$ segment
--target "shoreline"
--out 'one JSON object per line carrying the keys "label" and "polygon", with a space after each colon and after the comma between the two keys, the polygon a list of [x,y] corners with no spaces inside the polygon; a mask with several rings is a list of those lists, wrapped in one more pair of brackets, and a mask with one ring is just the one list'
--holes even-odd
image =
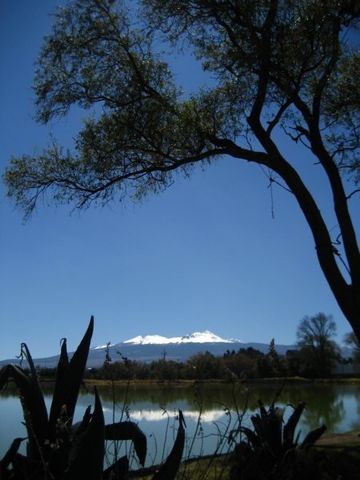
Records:
{"label": "shoreline", "polygon": [[[84,379],[84,384],[92,386],[109,386],[113,385],[124,386],[130,385],[159,386],[173,386],[175,387],[199,385],[243,385],[270,384],[287,385],[292,384],[299,385],[334,384],[339,384],[360,385],[360,378],[356,377],[346,378],[321,378],[311,379],[303,377],[276,377],[272,378],[258,378],[242,380],[231,380],[233,381],[217,379],[197,380],[161,380],[153,379],[149,380],[137,379],[126,380],[120,379],[113,380],[109,379]],[[43,379],[40,381],[49,382],[54,381],[51,379]]]}

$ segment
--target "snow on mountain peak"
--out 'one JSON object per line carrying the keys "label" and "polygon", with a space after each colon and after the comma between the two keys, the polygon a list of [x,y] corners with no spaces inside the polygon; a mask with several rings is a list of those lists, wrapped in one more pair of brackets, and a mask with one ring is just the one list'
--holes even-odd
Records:
{"label": "snow on mountain peak", "polygon": [[138,336],[122,342],[128,344],[137,344],[141,345],[152,344],[166,344],[195,343],[233,343],[235,340],[228,340],[224,339],[213,333],[207,330],[201,332],[195,332],[191,334],[179,337],[166,337],[158,335],[152,335]]}
{"label": "snow on mountain peak", "polygon": [[114,345],[110,343],[106,343],[108,344],[100,345],[92,348],[95,350],[100,350],[105,349],[109,347],[113,347]]}
{"label": "snow on mountain peak", "polygon": [[131,344],[164,344],[169,343],[169,339],[165,337],[158,335],[150,335],[140,336],[140,335],[125,341],[122,343]]}

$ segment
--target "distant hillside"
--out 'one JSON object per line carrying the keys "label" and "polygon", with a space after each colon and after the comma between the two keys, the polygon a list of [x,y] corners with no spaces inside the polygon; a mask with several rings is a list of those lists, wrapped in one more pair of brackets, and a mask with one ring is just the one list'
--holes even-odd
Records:
{"label": "distant hillside", "polygon": [[[109,353],[112,361],[121,361],[121,357],[125,357],[131,360],[149,362],[163,358],[165,354],[167,360],[171,360],[184,362],[194,354],[207,351],[217,356],[221,356],[228,350],[233,350],[237,351],[241,348],[245,348],[252,347],[264,353],[268,351],[269,345],[261,343],[244,343],[237,340],[229,339],[224,339],[208,331],[203,332],[196,332],[192,334],[181,337],[174,337],[168,338],[158,335],[152,335],[140,336],[109,346]],[[105,355],[106,345],[94,347],[90,350],[87,364],[88,368],[94,368],[101,366],[105,359]],[[57,365],[58,355],[49,357],[34,359],[34,363],[41,368],[53,368]],[[295,348],[294,346],[288,345],[275,345],[279,354],[285,354],[287,350]],[[0,365],[11,363],[20,364],[18,359],[0,361]]]}

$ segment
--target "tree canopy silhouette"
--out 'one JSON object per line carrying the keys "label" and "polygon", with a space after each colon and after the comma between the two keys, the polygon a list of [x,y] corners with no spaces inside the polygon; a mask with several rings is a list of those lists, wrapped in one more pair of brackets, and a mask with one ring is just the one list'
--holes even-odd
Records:
{"label": "tree canopy silhouette", "polygon": [[[355,0],[220,0],[139,0],[139,13],[126,7],[126,2],[110,0],[77,0],[58,10],[52,32],[45,40],[38,62],[35,79],[37,119],[44,124],[54,117],[66,115],[72,105],[94,110],[77,136],[74,151],[64,151],[55,143],[38,154],[13,158],[5,174],[9,194],[29,216],[41,196],[46,195],[55,202],[72,202],[79,208],[128,196],[136,199],[148,193],[161,191],[171,184],[176,172],[189,173],[194,165],[207,163],[226,156],[260,165],[270,170],[270,182],[280,184],[292,194],[302,211],[312,233],[320,266],[343,313],[360,340],[360,257],[356,234],[348,203],[359,190],[356,183],[359,179],[359,145],[360,69],[359,36],[360,4]],[[185,96],[176,84],[169,65],[160,55],[159,42],[168,42],[170,47],[191,49],[204,70],[212,74],[212,82],[194,94]],[[332,193],[334,215],[338,224],[340,246],[336,245],[325,219],[294,161],[298,149],[307,148],[309,161],[322,171]],[[281,133],[293,141],[292,155],[284,153],[279,140]],[[345,187],[344,176],[352,180],[349,192]]]}
{"label": "tree canopy silhouette", "polygon": [[315,376],[324,377],[329,376],[336,363],[340,356],[340,351],[333,338],[336,334],[336,325],[331,316],[328,316],[323,313],[319,313],[311,317],[304,317],[299,324],[297,330],[297,344],[300,351],[300,355],[303,359],[304,363],[307,363],[307,370]]}

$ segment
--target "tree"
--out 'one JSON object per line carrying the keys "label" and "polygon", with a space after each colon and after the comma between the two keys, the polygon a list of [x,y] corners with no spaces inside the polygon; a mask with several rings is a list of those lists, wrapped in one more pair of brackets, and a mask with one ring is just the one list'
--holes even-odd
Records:
{"label": "tree", "polygon": [[259,363],[264,356],[263,353],[251,347],[245,348],[240,348],[236,353],[233,349],[230,353],[229,349],[223,356],[223,362],[225,367],[228,374],[230,374],[230,378],[234,378],[234,376],[238,378],[253,378],[258,376],[258,367]]}
{"label": "tree", "polygon": [[350,346],[353,350],[353,360],[356,364],[360,364],[360,342],[355,335],[354,332],[350,332],[345,335],[344,341],[346,345]]}
{"label": "tree", "polygon": [[[340,307],[356,335],[360,340],[360,256],[355,229],[349,209],[349,201],[358,193],[360,132],[359,120],[360,94],[359,74],[360,70],[359,38],[360,4],[355,0],[221,0],[139,0],[142,11],[126,13],[125,3],[112,0],[76,0],[57,12],[52,33],[45,39],[36,70],[37,119],[44,123],[55,117],[64,116],[73,105],[93,110],[77,137],[74,151],[65,152],[55,143],[38,155],[13,158],[5,174],[9,194],[29,216],[41,196],[48,195],[55,202],[71,202],[81,209],[95,202],[103,204],[118,196],[136,198],[165,189],[171,183],[176,172],[189,173],[195,164],[202,165],[226,156],[260,165],[268,171],[270,185],[285,187],[297,202],[312,232],[319,264]],[[159,31],[161,42],[168,42],[170,46],[192,48],[203,69],[212,75],[211,85],[186,98],[175,83],[169,66],[155,49],[159,44]],[[338,235],[332,239],[333,218],[328,225],[295,162],[299,150],[307,149],[309,162],[325,176],[332,195],[334,216],[338,225]],[[281,134],[294,142],[291,158],[282,151]],[[351,180],[345,187],[344,176]]]}
{"label": "tree", "polygon": [[280,376],[284,374],[283,369],[284,371],[282,364],[279,354],[277,352],[275,343],[275,339],[273,338],[270,342],[268,352],[266,356],[270,364],[272,371],[273,376]]}
{"label": "tree", "polygon": [[333,338],[336,334],[336,325],[331,316],[328,316],[323,313],[319,313],[312,317],[306,316],[300,323],[297,330],[297,342],[300,352],[300,357],[305,365],[307,373],[315,376],[322,377],[329,376],[334,365],[339,356],[339,350]]}
{"label": "tree", "polygon": [[224,363],[222,357],[217,357],[210,353],[211,352],[205,351],[207,352],[202,352],[192,355],[187,362],[187,365],[189,369],[190,378],[194,378],[202,380],[209,379],[218,379],[224,377]]}
{"label": "tree", "polygon": [[268,352],[264,355],[258,356],[257,361],[257,369],[260,377],[278,377],[284,375],[284,369],[282,364],[282,360],[278,354],[276,350],[275,340],[276,339],[272,338],[269,344]]}

